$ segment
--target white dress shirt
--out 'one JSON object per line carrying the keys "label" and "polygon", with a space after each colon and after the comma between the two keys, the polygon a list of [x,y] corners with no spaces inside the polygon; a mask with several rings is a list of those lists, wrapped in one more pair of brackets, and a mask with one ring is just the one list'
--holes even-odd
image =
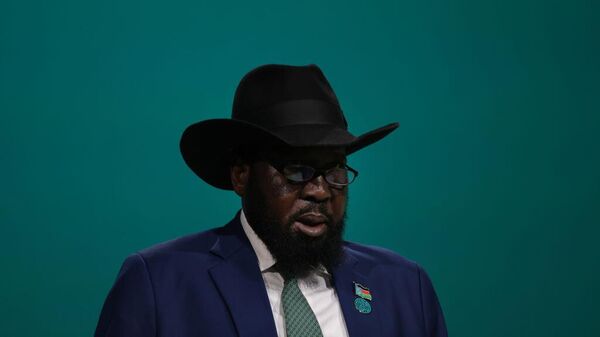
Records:
{"label": "white dress shirt", "polygon": [[[323,268],[306,277],[298,280],[299,287],[315,315],[324,337],[347,337],[348,333],[343,315],[335,289],[331,283],[331,275]],[[284,316],[281,298],[284,282],[283,277],[272,269],[276,261],[269,251],[264,243],[257,235],[249,224],[242,209],[240,218],[243,229],[251,244],[256,254],[269,299],[277,331],[278,337],[286,337]]]}

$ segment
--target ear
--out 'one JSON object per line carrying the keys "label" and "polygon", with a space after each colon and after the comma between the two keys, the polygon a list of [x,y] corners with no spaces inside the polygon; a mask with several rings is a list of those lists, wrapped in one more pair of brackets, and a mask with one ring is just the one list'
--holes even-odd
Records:
{"label": "ear", "polygon": [[241,197],[245,195],[245,192],[249,175],[250,167],[247,163],[241,163],[239,164],[235,164],[231,166],[230,171],[230,176],[233,188],[236,194]]}

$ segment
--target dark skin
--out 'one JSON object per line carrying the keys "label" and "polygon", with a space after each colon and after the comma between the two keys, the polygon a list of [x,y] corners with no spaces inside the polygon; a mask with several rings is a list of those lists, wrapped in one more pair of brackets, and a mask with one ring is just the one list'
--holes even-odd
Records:
{"label": "dark skin", "polygon": [[[246,213],[252,213],[253,204],[251,199],[257,197],[248,192],[248,179],[254,179],[253,183],[263,198],[264,207],[268,210],[270,217],[278,223],[283,224],[293,223],[290,229],[293,233],[301,233],[314,238],[326,234],[329,225],[341,222],[345,214],[347,198],[347,187],[333,187],[320,175],[305,183],[294,183],[289,181],[275,168],[265,161],[260,160],[252,163],[244,162],[239,162],[231,167],[231,179],[234,190],[242,199],[242,205]],[[320,147],[299,147],[297,148],[290,148],[274,153],[269,153],[267,157],[274,156],[279,160],[305,164],[317,168],[325,169],[346,162],[344,148]],[[297,220],[299,213],[305,216]]]}

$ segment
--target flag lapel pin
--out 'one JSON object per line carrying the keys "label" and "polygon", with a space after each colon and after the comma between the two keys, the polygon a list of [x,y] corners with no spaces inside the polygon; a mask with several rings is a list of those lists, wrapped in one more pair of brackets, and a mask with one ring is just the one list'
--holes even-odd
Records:
{"label": "flag lapel pin", "polygon": [[354,301],[355,309],[361,313],[366,314],[371,313],[372,309],[370,302],[373,298],[369,289],[366,287],[356,282],[353,282],[354,284],[355,295],[358,296]]}

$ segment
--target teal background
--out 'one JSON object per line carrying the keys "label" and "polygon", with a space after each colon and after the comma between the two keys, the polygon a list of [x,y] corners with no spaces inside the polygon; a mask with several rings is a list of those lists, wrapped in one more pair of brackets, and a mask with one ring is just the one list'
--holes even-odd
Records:
{"label": "teal background", "polygon": [[600,200],[599,1],[320,1],[304,2],[96,1],[3,1],[0,7],[0,336],[92,336],[103,301],[124,258],[132,252],[164,240],[224,224],[240,206],[234,194],[211,188],[197,179],[181,160],[177,144],[183,128],[197,120],[229,116],[234,90],[243,73],[263,63],[320,64],[336,91],[355,135],[395,120],[402,126],[386,139],[350,157],[348,162],[362,173],[350,190],[348,239],[388,247],[423,265],[435,283],[451,336],[598,336]]}

